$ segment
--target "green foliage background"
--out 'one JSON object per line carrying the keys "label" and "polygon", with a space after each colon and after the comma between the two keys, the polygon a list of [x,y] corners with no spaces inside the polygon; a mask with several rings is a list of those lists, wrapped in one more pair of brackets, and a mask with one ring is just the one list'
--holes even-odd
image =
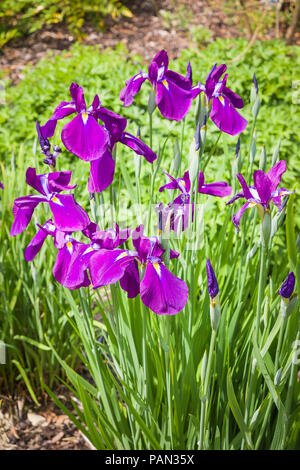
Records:
{"label": "green foliage background", "polygon": [[118,0],[90,0],[86,2],[81,0],[2,0],[0,6],[0,47],[12,39],[23,35],[32,33],[46,25],[57,23],[65,22],[68,26],[70,33],[79,38],[82,34],[81,29],[86,19],[92,20],[97,25],[101,27],[103,24],[103,18],[109,15],[114,17],[121,15],[131,16],[130,11]]}

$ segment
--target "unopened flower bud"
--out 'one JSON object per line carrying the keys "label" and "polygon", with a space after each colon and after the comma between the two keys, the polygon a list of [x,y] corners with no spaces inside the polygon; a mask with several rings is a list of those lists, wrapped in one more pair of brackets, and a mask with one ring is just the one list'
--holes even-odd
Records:
{"label": "unopened flower bud", "polygon": [[276,387],[279,386],[281,379],[282,374],[282,370],[280,367],[276,373],[274,379],[274,384]]}
{"label": "unopened flower bud", "polygon": [[219,288],[215,274],[209,259],[207,259],[207,279],[208,291],[210,298],[210,316],[212,329],[216,331],[219,326],[221,314],[220,303],[219,292]]}
{"label": "unopened flower bud", "polygon": [[264,215],[262,223],[262,243],[265,248],[269,247],[268,246],[271,232],[271,217],[270,210],[266,210],[264,214]]}
{"label": "unopened flower bud", "polygon": [[284,298],[289,299],[292,295],[294,290],[295,284],[295,276],[293,272],[290,272],[285,280],[281,286],[279,290],[279,295],[280,295]]}

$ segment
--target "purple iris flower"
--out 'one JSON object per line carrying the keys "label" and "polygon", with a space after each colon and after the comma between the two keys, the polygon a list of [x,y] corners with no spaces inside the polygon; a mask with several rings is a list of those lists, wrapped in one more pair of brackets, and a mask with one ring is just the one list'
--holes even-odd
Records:
{"label": "purple iris flower", "polygon": [[[109,250],[100,250],[90,259],[89,268],[92,282],[94,289],[106,285],[115,283],[119,281],[122,289],[126,291],[129,298],[133,298],[140,294],[142,302],[153,311],[158,314],[168,314],[172,315],[177,313],[183,309],[187,301],[188,295],[188,288],[185,282],[173,275],[162,263],[162,257],[164,250],[156,237],[147,238],[143,234],[143,227],[141,224],[132,234],[132,238],[134,250],[123,250],[119,249]],[[170,258],[178,257],[179,254],[171,250],[170,254]]]}
{"label": "purple iris flower", "polygon": [[188,66],[186,78],[173,71],[168,69],[169,59],[166,51],[162,49],[154,58],[149,66],[147,73],[140,72],[125,82],[126,86],[121,91],[120,96],[120,100],[127,106],[131,105],[135,96],[139,91],[144,81],[149,80],[154,91],[156,104],[162,115],[168,119],[179,121],[184,118],[188,111],[193,100],[197,93],[192,88],[192,73],[190,63]]}
{"label": "purple iris flower", "polygon": [[[57,120],[65,117],[73,113],[77,112],[77,116],[71,121],[63,127],[61,137],[65,146],[69,151],[82,159],[91,163],[90,175],[88,185],[88,189],[90,193],[101,192],[109,186],[113,180],[115,168],[115,162],[112,156],[114,146],[118,141],[134,150],[138,154],[144,156],[148,162],[152,163],[158,157],[152,150],[137,137],[125,132],[127,120],[121,116],[101,106],[98,95],[95,96],[92,104],[87,110],[86,107],[82,87],[75,83],[71,84],[70,91],[73,101],[68,103],[64,101],[58,105],[53,115],[47,123],[39,129],[39,133],[41,145],[45,142],[49,144],[48,137],[53,136],[57,124]],[[98,124],[98,120],[102,121],[103,125]]]}
{"label": "purple iris flower", "polygon": [[[163,219],[163,228],[169,217],[170,229],[177,232],[180,222],[182,226],[183,231],[188,225],[190,198],[190,194],[191,184],[188,170],[185,172],[183,177],[176,179],[163,170],[166,175],[172,182],[166,184],[159,188],[160,193],[161,192],[166,189],[177,189],[182,193],[171,203],[169,203],[167,207],[163,209],[162,215]],[[206,194],[218,197],[225,197],[231,195],[233,189],[224,181],[206,184],[204,174],[200,170],[198,178],[198,193]],[[192,215],[194,209],[192,207]]]}
{"label": "purple iris flower", "polygon": [[225,75],[221,81],[220,79],[228,67],[224,64],[218,66],[215,64],[208,75],[204,85],[199,82],[199,86],[192,88],[196,93],[198,87],[198,93],[204,92],[207,98],[209,106],[211,105],[210,117],[217,127],[222,131],[231,135],[235,135],[241,133],[246,127],[248,123],[236,110],[245,107],[242,98],[226,86],[228,74]]}
{"label": "purple iris flower", "polygon": [[127,120],[119,115],[99,105],[98,109],[96,111],[96,117],[103,122],[109,137],[107,146],[102,156],[96,160],[91,161],[90,175],[88,185],[89,193],[100,192],[107,188],[112,183],[115,169],[115,162],[112,156],[113,149],[116,143],[119,142],[131,148],[135,153],[144,157],[151,165],[157,156],[141,139],[130,134],[125,131]]}
{"label": "purple iris flower", "polygon": [[283,197],[293,193],[285,188],[276,188],[280,184],[281,176],[286,170],[286,163],[284,160],[280,160],[266,173],[259,169],[253,173],[254,185],[248,187],[246,182],[242,175],[238,173],[237,177],[242,187],[242,192],[238,193],[225,204],[227,205],[232,203],[239,198],[245,198],[247,201],[238,211],[233,217],[233,222],[239,232],[239,226],[240,220],[245,210],[249,207],[257,206],[261,218],[263,218],[265,211],[270,208],[270,203],[273,202],[280,212],[282,209],[282,201]]}
{"label": "purple iris flower", "polygon": [[61,151],[60,147],[56,145],[53,146],[53,151],[51,154],[51,146],[47,136],[44,131],[44,136],[42,132],[38,121],[36,121],[36,127],[39,141],[41,149],[41,153],[47,158],[43,159],[44,163],[55,168],[56,164],[56,160]]}
{"label": "purple iris flower", "polygon": [[90,284],[88,273],[89,262],[92,255],[97,251],[104,248],[108,250],[111,250],[121,245],[128,239],[130,232],[128,229],[120,230],[117,224],[115,224],[115,229],[109,229],[106,231],[100,231],[98,226],[92,222],[82,231],[84,235],[91,239],[89,244],[79,242],[73,238],[71,232],[60,232],[50,218],[43,226],[38,225],[39,229],[38,231],[25,250],[25,257],[26,261],[32,261],[41,249],[48,235],[54,237],[54,244],[58,251],[53,271],[54,278],[62,285],[70,289],[76,289],[83,286],[86,287]]}
{"label": "purple iris flower", "polygon": [[1,181],[0,183],[0,188],[3,189],[4,189],[4,185]]}
{"label": "purple iris flower", "polygon": [[52,116],[45,125],[40,128],[41,133],[44,138],[52,137],[56,129],[57,121],[75,113],[77,114],[69,123],[65,124],[62,130],[61,137],[63,144],[69,151],[85,161],[92,161],[97,159],[102,156],[106,148],[109,138],[106,129],[97,122],[97,110],[101,104],[98,95],[95,95],[92,105],[87,109],[86,105],[83,90],[81,86],[73,82],[70,87],[70,93],[72,98],[71,102],[62,101],[55,110]]}
{"label": "purple iris flower", "polygon": [[82,287],[86,287],[91,284],[87,272],[88,264],[88,260],[85,261],[82,255],[88,249],[88,245],[77,241],[72,237],[70,232],[60,232],[50,218],[43,226],[38,225],[39,229],[38,231],[25,250],[25,257],[26,261],[32,261],[41,249],[48,235],[54,237],[54,244],[58,251],[55,263],[53,269],[53,275],[56,281],[62,285],[70,289],[76,289]]}
{"label": "purple iris flower", "polygon": [[293,272],[290,272],[285,280],[281,286],[279,290],[279,295],[280,295],[286,299],[289,299],[292,295],[294,290],[295,284],[295,276]]}
{"label": "purple iris flower", "polygon": [[63,172],[56,172],[37,175],[35,168],[28,168],[26,172],[26,182],[35,189],[41,195],[30,195],[18,198],[14,202],[13,209],[14,221],[9,235],[14,236],[23,232],[28,225],[32,217],[34,210],[39,203],[44,202],[48,203],[54,218],[54,223],[58,230],[66,232],[71,232],[84,229],[89,223],[89,217],[81,207],[74,199],[74,195],[61,195],[60,192],[66,190],[74,189],[77,185],[69,186],[68,184],[71,178],[71,171]]}

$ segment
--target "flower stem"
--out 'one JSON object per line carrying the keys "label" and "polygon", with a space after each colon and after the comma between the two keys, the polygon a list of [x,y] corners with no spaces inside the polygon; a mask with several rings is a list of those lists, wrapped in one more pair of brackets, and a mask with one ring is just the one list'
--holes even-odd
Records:
{"label": "flower stem", "polygon": [[255,334],[255,338],[258,345],[259,343],[259,332],[261,315],[260,315],[264,298],[264,293],[266,278],[266,249],[261,243],[260,258],[260,269],[259,278],[258,293],[257,302],[256,317]]}
{"label": "flower stem", "polygon": [[207,366],[205,376],[203,392],[203,399],[201,405],[200,426],[199,449],[203,449],[203,444],[205,432],[205,428],[207,416],[208,404],[209,385],[210,385],[212,378],[212,369],[214,353],[216,341],[217,330],[213,329],[211,335],[209,352]]}

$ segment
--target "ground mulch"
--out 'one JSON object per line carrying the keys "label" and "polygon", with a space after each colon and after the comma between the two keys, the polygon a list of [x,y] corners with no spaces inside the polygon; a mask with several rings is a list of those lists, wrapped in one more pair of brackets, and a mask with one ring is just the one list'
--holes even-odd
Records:
{"label": "ground mulch", "polygon": [[[93,446],[89,442],[74,425],[66,414],[65,414],[52,402],[47,398],[46,403],[37,408],[25,393],[20,397],[1,396],[0,419],[0,450],[92,450]],[[70,398],[69,393],[62,390],[57,395],[67,408]]]}

